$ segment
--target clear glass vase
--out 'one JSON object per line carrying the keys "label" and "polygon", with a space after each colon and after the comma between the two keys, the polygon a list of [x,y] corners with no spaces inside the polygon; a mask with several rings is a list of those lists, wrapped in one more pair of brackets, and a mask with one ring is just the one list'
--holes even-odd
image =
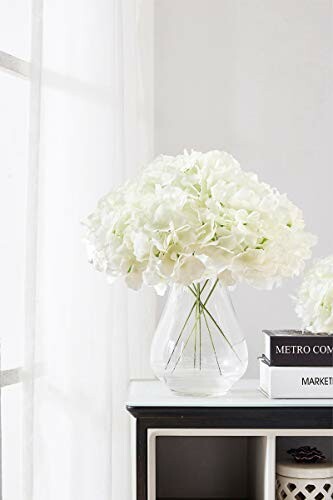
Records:
{"label": "clear glass vase", "polygon": [[240,379],[246,370],[248,362],[248,354],[246,342],[240,329],[232,303],[227,289],[217,281],[206,280],[206,281],[185,287],[174,285],[171,289],[153,340],[151,350],[151,363],[153,371],[160,380],[164,381],[171,390],[184,395],[204,396],[224,395],[236,381]]}

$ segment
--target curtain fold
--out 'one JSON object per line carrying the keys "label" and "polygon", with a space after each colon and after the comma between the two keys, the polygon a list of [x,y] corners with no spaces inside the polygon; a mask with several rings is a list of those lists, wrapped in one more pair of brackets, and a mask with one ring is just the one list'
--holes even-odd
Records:
{"label": "curtain fold", "polygon": [[[152,1],[120,0],[46,0],[34,14],[42,24],[40,73],[34,76],[33,84],[40,85],[40,135],[31,141],[31,148],[38,148],[38,177],[30,191],[39,210],[35,222],[36,251],[29,262],[37,272],[29,279],[36,295],[33,326],[26,330],[26,373],[29,389],[25,395],[25,426],[26,452],[23,456],[25,480],[24,500],[129,500],[131,490],[130,469],[129,419],[124,406],[130,376],[149,376],[148,347],[155,316],[155,298],[151,292],[144,291],[134,297],[120,282],[111,286],[88,265],[82,238],[80,222],[94,207],[97,200],[109,190],[137,172],[139,165],[152,156],[152,70],[146,54],[152,54]],[[138,361],[134,368],[131,362],[135,350]],[[135,334],[132,332],[135,317]]]}

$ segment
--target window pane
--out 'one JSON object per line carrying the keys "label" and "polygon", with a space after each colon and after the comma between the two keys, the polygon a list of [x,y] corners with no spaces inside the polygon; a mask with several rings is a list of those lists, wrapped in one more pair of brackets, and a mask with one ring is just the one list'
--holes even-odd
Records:
{"label": "window pane", "polygon": [[22,383],[3,388],[1,392],[2,434],[2,473],[3,481],[2,485],[3,491],[3,500],[21,500],[22,484]]}
{"label": "window pane", "polygon": [[31,12],[31,0],[1,0],[0,25],[0,50],[11,54],[20,58],[28,60],[30,59]]}
{"label": "window pane", "polygon": [[3,189],[0,199],[0,224],[1,230],[0,263],[1,282],[0,287],[0,299],[2,305],[0,319],[2,369],[14,368],[22,364],[22,345],[24,326],[24,279],[25,235],[26,186],[28,155],[28,120],[29,98],[29,82],[19,77],[0,71],[0,184]]}

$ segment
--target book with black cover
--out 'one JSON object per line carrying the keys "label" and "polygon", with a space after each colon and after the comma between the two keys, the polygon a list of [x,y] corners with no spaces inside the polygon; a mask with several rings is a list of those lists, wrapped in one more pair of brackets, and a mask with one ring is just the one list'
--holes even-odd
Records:
{"label": "book with black cover", "polygon": [[316,334],[294,330],[263,330],[265,341],[264,355],[268,358],[271,366],[316,366],[329,367],[333,366],[333,334],[323,333]]}

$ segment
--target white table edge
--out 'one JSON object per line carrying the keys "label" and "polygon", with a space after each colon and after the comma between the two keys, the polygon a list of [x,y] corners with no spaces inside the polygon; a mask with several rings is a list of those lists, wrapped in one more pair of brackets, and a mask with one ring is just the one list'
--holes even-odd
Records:
{"label": "white table edge", "polygon": [[127,407],[200,407],[210,407],[214,408],[225,407],[331,407],[333,410],[333,399],[271,399],[265,396],[259,389],[259,381],[256,379],[243,379],[236,384],[226,396],[212,397],[202,397],[180,396],[171,392],[163,383],[157,380],[133,380],[130,382],[128,395],[126,402]]}

